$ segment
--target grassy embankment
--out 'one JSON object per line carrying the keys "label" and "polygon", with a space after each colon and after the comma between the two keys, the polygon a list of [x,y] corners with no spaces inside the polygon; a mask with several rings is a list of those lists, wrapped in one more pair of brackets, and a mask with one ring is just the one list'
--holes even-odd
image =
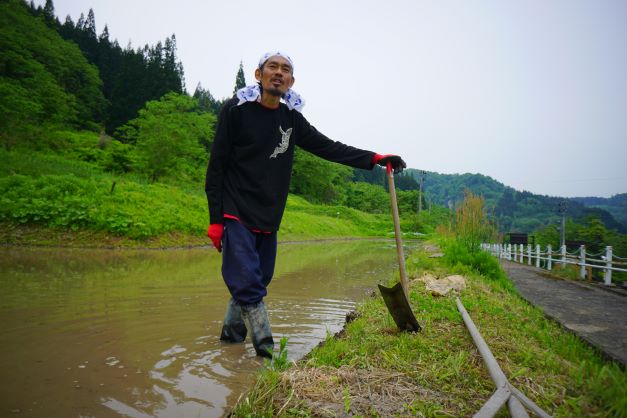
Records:
{"label": "grassy embankment", "polygon": [[[348,324],[340,336],[331,336],[304,359],[291,366],[280,360],[261,371],[252,390],[241,398],[235,410],[235,416],[336,416],[340,415],[385,416],[469,416],[476,412],[491,395],[495,388],[456,307],[454,296],[434,297],[420,281],[411,281],[411,304],[423,329],[419,334],[399,334],[380,297],[366,300],[358,308],[359,317]],[[553,416],[627,416],[627,374],[615,363],[607,362],[593,349],[555,323],[545,318],[542,312],[519,297],[496,261],[486,254],[472,257],[457,245],[449,246],[443,259],[430,258],[424,249],[412,253],[407,262],[409,277],[415,279],[428,272],[440,277],[455,273],[466,276],[467,288],[460,293],[462,301],[511,383]]]}
{"label": "grassy embankment", "polygon": [[[69,159],[49,153],[23,152],[0,150],[0,242],[5,244],[104,247],[159,247],[207,245],[206,230],[208,218],[202,178],[196,184],[174,183],[151,183],[140,177],[131,175],[117,175],[103,171],[95,164]],[[390,216],[369,214],[341,206],[314,205],[296,196],[290,196],[279,236],[280,241],[345,237],[362,237],[385,236],[393,229]]]}

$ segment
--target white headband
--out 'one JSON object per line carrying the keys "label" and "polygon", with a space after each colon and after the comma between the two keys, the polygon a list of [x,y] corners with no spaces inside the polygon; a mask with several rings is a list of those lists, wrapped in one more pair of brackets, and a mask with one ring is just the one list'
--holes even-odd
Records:
{"label": "white headband", "polygon": [[292,60],[288,55],[283,53],[279,51],[269,51],[264,54],[260,59],[258,64],[258,68],[261,68],[270,57],[275,56],[279,56],[284,58],[288,60],[292,68],[292,73],[294,70],[294,65]]}

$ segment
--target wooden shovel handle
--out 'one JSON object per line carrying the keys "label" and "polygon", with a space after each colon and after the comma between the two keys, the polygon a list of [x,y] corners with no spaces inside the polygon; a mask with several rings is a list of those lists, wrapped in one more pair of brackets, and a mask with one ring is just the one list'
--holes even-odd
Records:
{"label": "wooden shovel handle", "polygon": [[409,301],[408,281],[406,274],[404,253],[401,233],[400,224],[395,186],[393,175],[392,166],[388,161],[386,169],[388,181],[392,213],[394,222],[396,245],[399,267],[402,288],[408,301]]}

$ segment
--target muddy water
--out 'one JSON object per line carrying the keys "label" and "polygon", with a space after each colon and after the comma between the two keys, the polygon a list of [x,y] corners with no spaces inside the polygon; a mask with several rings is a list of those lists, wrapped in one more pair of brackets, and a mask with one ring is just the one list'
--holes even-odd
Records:
{"label": "muddy water", "polygon": [[[244,344],[223,344],[218,339],[228,294],[220,276],[220,259],[216,252],[208,249],[152,251],[62,250],[39,249],[1,249],[0,257],[0,416],[73,417],[211,417],[224,415],[250,385],[252,373],[261,366],[248,339]],[[353,241],[280,245],[277,269],[266,300],[275,340],[287,335],[289,358],[301,358],[330,333],[337,332],[343,324],[345,314],[379,281],[390,277],[396,266],[393,242]]]}

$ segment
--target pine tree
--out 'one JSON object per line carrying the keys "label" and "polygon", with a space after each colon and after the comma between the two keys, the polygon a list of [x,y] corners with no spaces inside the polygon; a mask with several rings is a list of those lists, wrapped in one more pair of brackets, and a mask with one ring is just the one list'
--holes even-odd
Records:
{"label": "pine tree", "polygon": [[31,0],[29,4],[30,12],[33,16],[38,16],[43,13],[43,9],[42,6],[36,6],[34,2],[34,1]]}
{"label": "pine tree", "polygon": [[95,17],[93,9],[90,8],[89,10],[87,19],[84,26],[84,29],[87,33],[89,37],[95,39],[97,38],[96,29]]}
{"label": "pine tree", "polygon": [[100,36],[99,37],[99,41],[100,43],[104,43],[108,45],[110,43],[109,36],[108,26],[105,24],[104,28]]}
{"label": "pine tree", "polygon": [[64,26],[73,30],[75,27],[74,23],[72,20],[71,16],[68,14],[66,17],[64,24]]}
{"label": "pine tree", "polygon": [[183,80],[182,71],[182,65],[176,62],[176,50],[177,50],[175,34],[172,34],[171,38],[166,38],[164,49],[164,57],[162,73],[164,78],[164,88],[167,91],[174,91],[182,94],[183,89],[182,80]]}
{"label": "pine tree", "polygon": [[45,5],[43,10],[43,14],[45,21],[49,24],[51,24],[55,19],[54,8],[53,1],[51,0],[46,0]]}
{"label": "pine tree", "polygon": [[200,82],[199,82],[193,94],[193,98],[197,99],[199,108],[201,111],[213,113],[214,115],[218,115],[224,102],[224,101],[215,99],[209,90],[204,90]]}
{"label": "pine tree", "polygon": [[80,30],[83,30],[85,26],[85,18],[83,13],[81,13],[79,18],[77,22],[75,27]]}
{"label": "pine tree", "polygon": [[236,76],[235,85],[233,93],[234,94],[240,89],[244,87],[246,87],[246,83],[244,74],[243,65],[242,61],[240,61],[240,65]]}

